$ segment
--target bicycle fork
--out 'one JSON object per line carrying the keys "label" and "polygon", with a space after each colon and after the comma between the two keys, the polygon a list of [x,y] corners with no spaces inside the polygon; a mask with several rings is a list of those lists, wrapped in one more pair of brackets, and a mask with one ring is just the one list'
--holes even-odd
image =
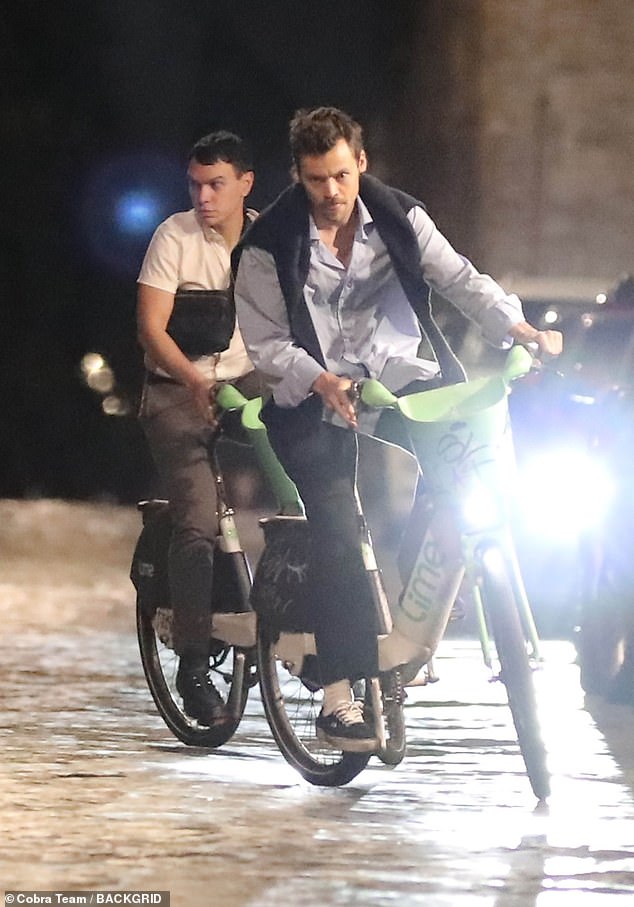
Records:
{"label": "bicycle fork", "polygon": [[[542,661],[539,637],[521,573],[512,539],[507,539],[505,544],[497,544],[508,566],[508,573],[512,586],[513,595],[526,641],[530,644],[531,658],[535,661]],[[492,643],[487,624],[484,605],[482,599],[479,579],[475,578],[471,585],[471,592],[475,608],[480,644],[485,665],[493,671]],[[479,563],[482,558],[481,552],[476,558]]]}

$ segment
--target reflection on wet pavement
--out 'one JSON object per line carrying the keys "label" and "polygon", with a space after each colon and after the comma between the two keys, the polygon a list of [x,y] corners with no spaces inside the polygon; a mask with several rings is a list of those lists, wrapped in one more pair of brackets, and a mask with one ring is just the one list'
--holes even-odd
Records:
{"label": "reflection on wet pavement", "polygon": [[282,761],[270,738],[256,690],[252,693],[244,722],[233,740],[216,752],[187,748],[173,739],[154,711],[144,685],[133,634],[72,630],[47,634],[27,633],[15,639],[11,651],[3,653],[5,764],[1,780],[5,888],[170,888],[174,904],[198,904],[217,897],[225,905],[395,903],[416,905],[509,904],[579,904],[598,905],[617,893],[634,892],[634,839],[632,795],[588,712],[584,711],[571,649],[566,643],[546,643],[546,665],[539,677],[542,716],[554,777],[549,811],[536,811],[499,687],[488,683],[474,642],[445,642],[437,665],[442,680],[434,686],[411,688],[407,706],[409,745],[406,760],[393,770],[374,762],[347,788],[328,790],[308,786]]}
{"label": "reflection on wet pavement", "polygon": [[563,641],[544,644],[545,664],[537,676],[542,722],[553,774],[553,794],[547,809],[537,808],[522,766],[502,689],[489,681],[474,641],[445,641],[436,660],[440,683],[410,689],[407,702],[408,752],[404,762],[392,770],[375,761],[345,789],[319,789],[304,783],[282,759],[271,739],[256,689],[252,691],[243,723],[230,743],[214,752],[186,747],[174,739],[155,712],[143,678],[134,634],[131,593],[125,609],[120,603],[128,594],[124,575],[103,594],[96,617],[93,599],[75,587],[72,612],[56,612],[40,599],[44,585],[21,591],[20,607],[0,610],[9,644],[0,653],[3,677],[2,726],[5,756],[0,778],[3,889],[169,889],[176,907],[220,902],[224,907],[420,905],[426,907],[600,907],[634,891],[634,711],[625,707],[585,709],[572,647]]}

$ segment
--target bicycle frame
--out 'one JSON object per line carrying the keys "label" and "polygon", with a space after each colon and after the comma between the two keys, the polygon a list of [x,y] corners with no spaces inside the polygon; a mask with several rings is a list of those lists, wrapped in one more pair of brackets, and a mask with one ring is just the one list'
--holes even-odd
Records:
{"label": "bicycle frame", "polygon": [[492,544],[502,551],[512,579],[514,594],[525,633],[531,644],[533,658],[539,658],[539,640],[517,562],[511,534],[508,501],[514,478],[514,459],[507,399],[511,381],[529,371],[534,357],[523,347],[514,347],[509,354],[503,374],[397,398],[375,379],[362,382],[361,401],[368,407],[393,407],[400,412],[406,424],[416,458],[424,477],[426,493],[431,501],[431,521],[421,541],[412,571],[398,600],[392,604],[393,631],[379,641],[380,669],[387,670],[404,663],[428,664],[444,634],[456,596],[465,576],[474,598],[483,657],[487,666],[492,667],[491,646],[479,589],[482,558]]}
{"label": "bicycle frame", "polygon": [[[527,639],[531,645],[533,658],[539,659],[539,639],[518,566],[509,527],[508,492],[513,480],[514,461],[507,400],[511,381],[529,371],[534,357],[525,348],[517,346],[510,351],[503,374],[397,398],[374,378],[361,384],[361,402],[369,408],[398,408],[408,427],[416,458],[425,478],[426,488],[432,502],[433,516],[420,545],[412,572],[398,600],[390,603],[391,623],[379,638],[380,670],[385,671],[408,662],[428,666],[444,633],[464,575],[473,594],[484,661],[490,669],[493,665],[490,640],[478,585],[482,552],[492,540],[503,552],[513,578],[514,593]],[[218,391],[217,399],[222,408],[242,410],[242,421],[277,500],[280,515],[303,516],[303,507],[295,486],[283,470],[269,444],[260,416],[261,399],[247,400],[233,387],[227,384]],[[311,633],[282,633],[278,643],[279,657],[300,672],[303,658],[316,652]],[[363,536],[363,551],[373,580],[378,579],[368,531]],[[487,518],[469,519],[468,508],[479,500],[487,504]],[[376,595],[379,614],[383,609],[384,595]],[[429,679],[433,679],[433,668],[429,668]]]}

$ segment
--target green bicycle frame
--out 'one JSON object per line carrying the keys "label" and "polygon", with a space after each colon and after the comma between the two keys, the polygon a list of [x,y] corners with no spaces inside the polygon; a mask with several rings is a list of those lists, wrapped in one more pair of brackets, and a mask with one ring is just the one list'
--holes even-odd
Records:
{"label": "green bicycle frame", "polygon": [[[391,604],[393,631],[380,639],[381,670],[386,670],[397,664],[418,658],[423,665],[433,654],[442,635],[465,572],[471,577],[475,574],[475,550],[482,540],[493,534],[511,564],[515,595],[523,624],[534,658],[540,659],[538,634],[517,563],[509,529],[508,492],[513,483],[514,462],[507,401],[511,381],[529,371],[533,356],[521,345],[511,349],[502,374],[397,398],[374,378],[362,383],[361,400],[369,408],[396,408],[405,420],[416,457],[425,478],[426,487],[434,502],[435,521],[422,541],[412,573],[398,601]],[[241,410],[243,423],[282,515],[303,515],[304,509],[296,487],[287,475],[271,447],[260,414],[262,398],[247,400],[234,386],[226,384],[220,388],[216,397],[221,408]],[[477,583],[471,583],[484,661],[491,668],[491,645]],[[464,518],[465,507],[480,496],[486,503],[487,520],[478,517],[472,525]]]}
{"label": "green bicycle frame", "polygon": [[509,527],[509,490],[514,485],[515,467],[507,399],[511,381],[529,371],[534,357],[523,347],[517,346],[510,351],[502,374],[397,398],[378,381],[370,379],[362,384],[361,401],[369,407],[390,407],[398,410],[405,421],[415,455],[424,476],[426,490],[433,501],[435,518],[422,541],[412,573],[398,602],[393,605],[394,634],[381,646],[384,670],[403,660],[403,648],[409,648],[409,658],[420,657],[422,662],[431,657],[443,633],[465,569],[473,591],[483,655],[487,665],[491,666],[491,647],[476,577],[476,551],[483,541],[493,538],[503,550],[511,568],[515,595],[526,636],[531,644],[533,657],[539,659],[539,642],[535,624],[517,562]]}

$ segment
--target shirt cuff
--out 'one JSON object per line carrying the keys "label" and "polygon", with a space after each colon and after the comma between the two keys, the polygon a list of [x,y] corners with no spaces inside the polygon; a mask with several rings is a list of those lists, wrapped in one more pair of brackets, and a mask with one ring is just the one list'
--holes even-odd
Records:
{"label": "shirt cuff", "polygon": [[524,321],[524,317],[520,300],[514,293],[504,299],[499,301],[496,307],[487,308],[480,316],[480,324],[483,337],[492,345],[498,348],[507,349],[513,345],[514,341],[508,330],[514,325]]}
{"label": "shirt cuff", "polygon": [[324,370],[322,366],[313,359],[308,357],[295,363],[292,370],[273,389],[273,397],[276,405],[285,408],[295,407],[302,403],[312,392],[312,386],[314,382]]}

